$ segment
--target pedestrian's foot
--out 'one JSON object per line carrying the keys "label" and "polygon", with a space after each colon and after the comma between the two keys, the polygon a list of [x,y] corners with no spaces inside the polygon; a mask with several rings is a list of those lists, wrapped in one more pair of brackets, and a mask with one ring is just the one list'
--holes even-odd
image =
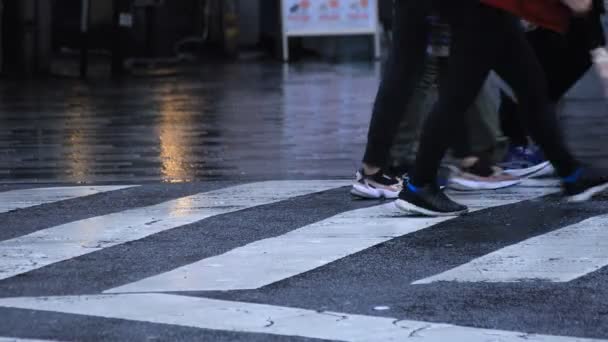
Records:
{"label": "pedestrian's foot", "polygon": [[390,176],[381,170],[371,175],[367,175],[363,169],[362,169],[356,173],[356,179],[351,190],[351,194],[358,197],[366,199],[380,199],[384,198],[389,199],[394,199],[398,197],[400,192],[403,188],[403,183],[401,178]]}
{"label": "pedestrian's foot", "polygon": [[501,168],[493,165],[488,161],[475,157],[465,158],[462,163],[460,168],[456,167],[451,167],[451,172],[448,185],[451,189],[462,191],[491,190],[495,190],[509,187],[517,185],[522,181],[519,178],[505,173]]}
{"label": "pedestrian's foot", "polygon": [[435,184],[422,187],[418,187],[408,184],[404,188],[399,195],[399,199],[395,203],[398,208],[403,211],[411,214],[435,217],[440,216],[458,216],[468,212],[468,208],[453,201]]}
{"label": "pedestrian's foot", "polygon": [[498,165],[504,169],[504,173],[514,177],[525,178],[533,178],[553,175],[555,171],[551,164],[546,160],[542,152],[538,147],[534,146],[525,147],[521,146],[516,146],[510,148],[508,153],[503,162]]}
{"label": "pedestrian's foot", "polygon": [[[390,174],[398,175],[402,180],[404,184],[409,182],[410,176],[410,172],[413,168],[412,163],[406,164],[404,163],[399,165],[391,167],[390,170]],[[437,184],[441,189],[446,188],[448,184],[449,178],[452,172],[450,166],[442,165],[439,170],[437,176]]]}
{"label": "pedestrian's foot", "polygon": [[589,200],[598,194],[608,189],[608,173],[593,169],[580,169],[569,177],[565,178],[562,183],[567,200],[571,202],[583,202]]}
{"label": "pedestrian's foot", "polygon": [[393,164],[395,165],[391,165],[388,171],[390,174],[399,176],[405,179],[407,179],[408,178],[410,173],[413,168],[413,163],[409,162],[401,162],[397,163]]}

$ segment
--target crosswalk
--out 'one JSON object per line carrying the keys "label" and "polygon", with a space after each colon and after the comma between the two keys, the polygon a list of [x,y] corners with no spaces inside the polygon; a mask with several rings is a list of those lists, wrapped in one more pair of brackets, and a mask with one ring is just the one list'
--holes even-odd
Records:
{"label": "crosswalk", "polygon": [[[431,218],[405,217],[390,203],[353,201],[347,197],[346,181],[303,181],[270,181],[239,184],[172,199],[150,206],[133,208],[44,228],[18,237],[0,241],[0,308],[27,310],[181,326],[201,329],[343,341],[400,341],[413,336],[425,341],[461,340],[466,341],[589,341],[602,339],[567,337],[559,331],[547,333],[542,329],[489,328],[472,323],[460,324],[402,318],[392,312],[342,312],[329,309],[301,307],[295,302],[266,304],[238,300],[238,291],[265,291],[268,287],[343,262],[388,243],[398,244],[406,238],[419,244],[429,244],[428,235],[448,224],[468,218]],[[497,247],[492,251],[455,267],[437,267],[438,260],[429,268],[443,271],[411,281],[412,291],[435,290],[435,284],[530,284],[565,284],[602,271],[608,266],[608,207],[598,206],[593,213],[581,211],[579,222],[549,230],[542,234],[518,237],[517,243]],[[23,284],[33,272],[61,269],[66,261],[77,260],[86,273],[88,265],[98,265],[105,260],[95,260],[96,254],[139,241],[189,227],[195,228],[213,218],[216,226],[210,234],[229,228],[230,216],[261,217],[245,224],[231,239],[235,239],[227,250],[201,244],[200,248],[210,248],[216,252],[197,260],[185,262],[169,249],[152,251],[165,255],[174,266],[154,272],[144,269],[125,278],[126,282],[106,287],[97,293],[50,296],[5,296],[2,289],[14,291],[17,284]],[[508,218],[491,217],[492,207],[499,211],[520,210],[511,205],[546,203],[561,206],[554,194],[560,190],[552,183],[527,182],[523,187],[484,193],[457,193],[452,196],[474,209],[473,219],[493,226]],[[90,195],[108,195],[119,190],[127,193],[136,186],[72,187],[16,190],[0,193],[0,215],[11,215],[15,209],[25,210],[71,199],[86,201]],[[286,225],[303,212],[315,213],[314,202],[323,196],[322,205],[332,205],[332,201],[352,201],[352,205],[329,217],[319,214],[319,219],[305,225],[259,233],[265,227]],[[125,255],[146,256],[136,246],[124,251]],[[342,273],[334,280],[342,286],[350,281]],[[439,235],[429,243],[451,245]],[[0,336],[12,336],[0,323]],[[189,239],[190,235],[172,235],[171,239]],[[228,299],[209,298],[220,292]],[[255,232],[259,238],[252,240],[247,236]],[[52,278],[52,272],[48,283],[63,283]],[[513,234],[528,234],[518,232],[517,227],[512,227]],[[57,336],[57,340],[71,339],[67,336]],[[279,220],[271,223],[264,219]]]}
{"label": "crosswalk", "polygon": [[38,188],[0,192],[0,213],[8,212],[21,209],[72,199],[112,191],[130,188],[134,186],[92,186],[62,187]]}
{"label": "crosswalk", "polygon": [[1,242],[2,258],[0,265],[0,279],[4,279],[55,263],[123,243],[136,240],[166,230],[185,225],[211,217],[287,199],[335,187],[335,182],[320,182],[290,182],[288,187],[281,184],[270,182],[243,185],[181,198],[156,205],[95,217],[48,228],[25,236]]}
{"label": "crosswalk", "polygon": [[368,342],[403,341],[412,338],[422,342],[433,341],[465,341],[476,342],[499,341],[510,342],[521,341],[544,342],[589,342],[601,340],[529,334],[518,332],[471,328],[446,324],[442,324],[331,312],[322,312],[285,307],[224,301],[163,294],[128,294],[50,298],[25,298],[0,300],[0,305],[38,310],[104,317],[138,321],[142,320],[155,323],[187,326],[215,330],[223,330],[282,335],[351,342]]}
{"label": "crosswalk", "polygon": [[415,282],[414,284],[426,284],[439,281],[482,282],[518,282],[533,281],[568,282],[598,270],[608,265],[608,216],[604,215],[586,220],[574,225],[551,232],[496,251],[471,262],[435,276]]}
{"label": "crosswalk", "polygon": [[[277,237],[261,240],[220,255],[178,268],[174,270],[130,284],[106,291],[108,293],[141,292],[204,291],[218,291],[254,289],[306,272],[392,239],[419,231],[447,220],[446,218],[412,218],[406,222],[395,219],[401,215],[391,202],[381,206],[350,211],[293,231]],[[509,204],[516,200],[510,194],[496,194],[480,198],[474,195],[462,196],[461,200],[475,210]],[[528,190],[521,193],[519,200],[525,200],[549,193],[552,190]]]}
{"label": "crosswalk", "polygon": [[[25,339],[6,337],[0,337],[0,342],[51,342],[50,340],[30,339]],[[54,341],[57,342],[59,341]]]}

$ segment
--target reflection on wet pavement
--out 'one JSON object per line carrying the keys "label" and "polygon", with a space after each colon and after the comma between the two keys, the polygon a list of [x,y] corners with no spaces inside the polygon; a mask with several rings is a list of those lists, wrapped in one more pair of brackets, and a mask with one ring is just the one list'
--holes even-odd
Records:
{"label": "reflection on wet pavement", "polygon": [[[286,66],[274,63],[243,63],[230,65],[210,65],[175,76],[164,78],[136,78],[121,82],[99,81],[51,80],[26,83],[4,80],[0,86],[0,183],[58,182],[73,183],[166,181],[177,182],[211,179],[351,178],[360,158],[380,71],[379,64],[347,64],[343,65],[307,64]],[[606,154],[597,142],[605,136],[608,118],[597,113],[605,108],[592,101],[587,101],[582,105],[567,106],[576,119],[567,118],[577,130],[566,130],[583,153],[604,158]],[[580,132],[585,127],[591,127],[587,132],[593,141]]]}
{"label": "reflection on wet pavement", "polygon": [[280,64],[241,64],[224,66],[210,66],[172,78],[134,79],[121,83],[94,81],[87,83],[68,80],[41,81],[29,84],[4,82],[1,86],[0,113],[0,180],[4,182],[92,182],[115,181],[134,182],[162,180],[169,183],[214,178],[281,178],[350,177],[359,157],[378,74],[378,66],[367,64],[341,66],[311,65],[284,67]]}

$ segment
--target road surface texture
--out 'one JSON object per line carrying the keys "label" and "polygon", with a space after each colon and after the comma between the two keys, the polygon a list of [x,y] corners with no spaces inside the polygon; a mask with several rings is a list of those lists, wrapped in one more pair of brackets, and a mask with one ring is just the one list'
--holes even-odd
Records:
{"label": "road surface texture", "polygon": [[[360,160],[380,67],[372,64],[307,64],[287,66],[262,62],[213,66],[171,77],[131,79],[124,82],[56,80],[2,83],[0,91],[0,341],[402,341],[608,341],[608,195],[583,204],[564,203],[555,179],[527,180],[520,186],[499,191],[450,194],[474,209],[468,216],[445,219],[406,217],[390,202],[354,200],[347,188]],[[573,90],[563,108],[562,124],[573,149],[585,161],[608,166],[608,115],[596,82],[592,76]]]}

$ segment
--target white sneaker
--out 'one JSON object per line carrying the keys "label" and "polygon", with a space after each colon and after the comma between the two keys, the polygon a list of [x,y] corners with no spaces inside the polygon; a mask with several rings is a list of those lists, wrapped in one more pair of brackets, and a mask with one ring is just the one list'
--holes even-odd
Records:
{"label": "white sneaker", "polygon": [[476,175],[464,172],[461,172],[450,177],[449,180],[448,187],[453,190],[462,191],[494,190],[503,189],[521,184],[521,180],[515,177],[503,173],[499,173],[486,177]]}
{"label": "white sneaker", "polygon": [[453,190],[464,191],[491,190],[503,189],[517,185],[521,183],[521,179],[512,175],[507,174],[500,168],[478,159],[479,158],[468,158],[463,161],[463,167],[460,168],[451,166],[451,173],[448,179],[448,187]]}
{"label": "white sneaker", "polygon": [[362,169],[356,173],[356,179],[351,190],[351,194],[357,197],[367,199],[394,199],[398,198],[400,192],[403,188],[403,181],[396,177],[386,175],[382,170],[372,175],[366,175]]}
{"label": "white sneaker", "polygon": [[511,176],[523,178],[523,177],[530,178],[544,177],[553,175],[555,173],[555,169],[553,167],[550,162],[546,161],[538,164],[525,167],[517,168],[509,168],[504,170],[504,173]]}

